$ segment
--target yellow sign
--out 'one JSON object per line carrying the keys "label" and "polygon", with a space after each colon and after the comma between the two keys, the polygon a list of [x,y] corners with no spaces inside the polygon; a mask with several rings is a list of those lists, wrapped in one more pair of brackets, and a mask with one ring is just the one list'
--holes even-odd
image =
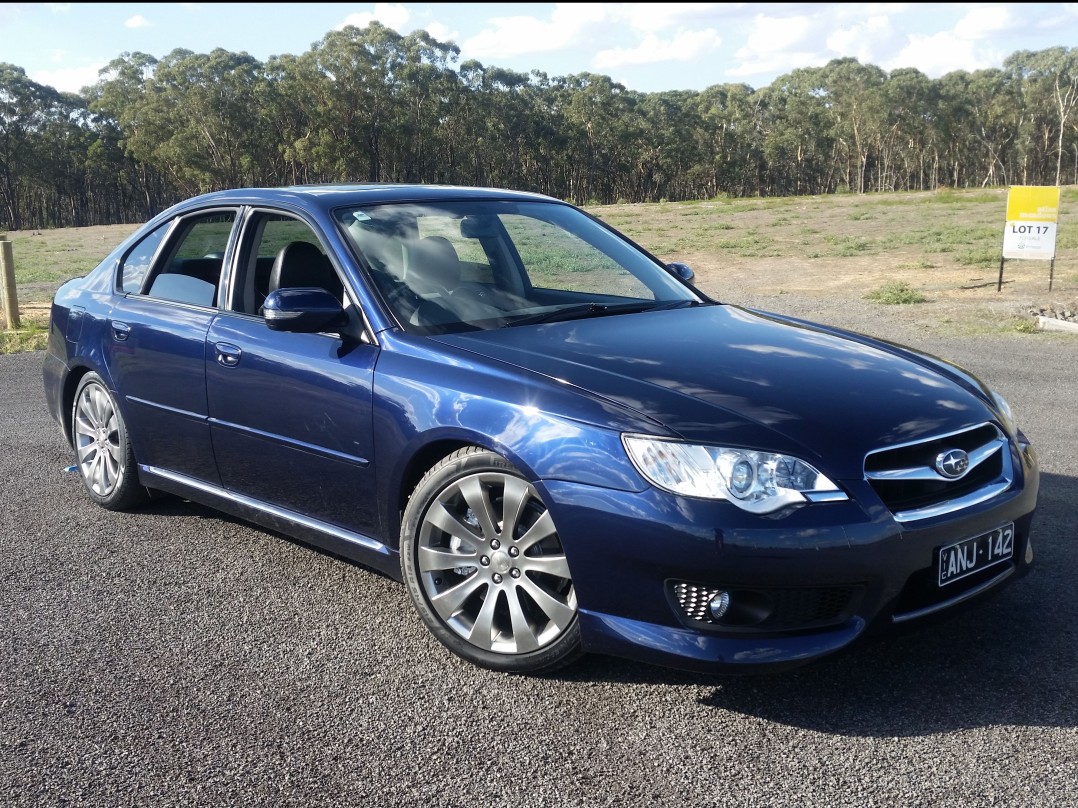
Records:
{"label": "yellow sign", "polygon": [[1005,225],[1002,254],[1004,258],[1015,259],[1054,260],[1060,191],[1057,186],[1012,186],[1009,191],[1007,205],[1007,220]]}

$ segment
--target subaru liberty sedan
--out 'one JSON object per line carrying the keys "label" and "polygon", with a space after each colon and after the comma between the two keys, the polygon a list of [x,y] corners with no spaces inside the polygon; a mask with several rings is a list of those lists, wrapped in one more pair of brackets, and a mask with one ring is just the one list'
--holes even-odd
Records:
{"label": "subaru liberty sedan", "polygon": [[421,620],[444,646],[467,661],[498,671],[549,672],[590,651],[685,669],[726,673],[775,670],[820,659],[860,638],[978,601],[1025,574],[1033,562],[1030,528],[1039,488],[1035,454],[1004,399],[964,370],[937,358],[854,333],[715,301],[693,287],[690,267],[665,263],[581,209],[541,195],[488,189],[382,185],[231,190],[195,197],[160,214],[120,245],[91,274],[64,284],[55,296],[43,373],[48,406],[70,444],[88,498],[111,510],[127,510],[162,492],[198,501],[402,580]]}

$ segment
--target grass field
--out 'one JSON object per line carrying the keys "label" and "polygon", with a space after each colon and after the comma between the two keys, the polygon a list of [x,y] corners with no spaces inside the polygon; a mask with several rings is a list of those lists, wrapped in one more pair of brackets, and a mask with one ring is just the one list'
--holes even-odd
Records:
{"label": "grass field", "polygon": [[[1048,262],[1007,261],[1002,292],[995,292],[1006,203],[1006,189],[757,199],[719,199],[695,202],[600,206],[589,209],[664,260],[687,262],[697,271],[697,286],[720,300],[778,311],[827,311],[832,321],[841,320],[841,311],[877,311],[879,316],[906,318],[919,327],[945,333],[1030,332],[1029,309],[1050,305],[1078,310],[1078,187],[1063,191],[1053,291],[1048,293]],[[63,280],[87,273],[135,226],[119,226],[12,232],[23,332],[0,331],[0,351],[43,348],[48,301]]]}

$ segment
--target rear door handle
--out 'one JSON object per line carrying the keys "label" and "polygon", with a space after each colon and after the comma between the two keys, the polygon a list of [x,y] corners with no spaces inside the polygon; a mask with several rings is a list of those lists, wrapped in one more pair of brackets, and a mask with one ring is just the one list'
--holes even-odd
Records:
{"label": "rear door handle", "polygon": [[127,340],[130,334],[131,328],[128,324],[118,321],[112,321],[111,326],[114,340],[121,342]]}
{"label": "rear door handle", "polygon": [[219,364],[226,367],[233,367],[238,365],[243,351],[238,347],[229,343],[219,342],[215,344],[216,359]]}

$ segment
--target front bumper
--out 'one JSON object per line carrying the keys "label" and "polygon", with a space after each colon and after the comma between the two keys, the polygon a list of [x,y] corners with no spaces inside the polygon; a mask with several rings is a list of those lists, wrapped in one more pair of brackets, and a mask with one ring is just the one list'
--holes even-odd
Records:
{"label": "front bumper", "polygon": [[[1028,539],[1037,497],[1038,475],[1033,450],[1023,446],[1014,487],[995,498],[965,510],[914,523],[897,523],[866,481],[844,481],[850,501],[809,505],[777,519],[750,515],[727,503],[689,499],[654,490],[623,492],[558,481],[542,482],[542,494],[554,516],[571,569],[578,599],[583,643],[587,650],[675,668],[726,673],[782,669],[806,663],[842,649],[866,632],[887,630],[897,624],[912,625],[925,618],[980,599],[1026,573],[1033,562]],[[752,625],[714,625],[692,618],[674,593],[687,583],[701,590],[737,590],[794,606]],[[938,548],[989,532],[1013,521],[1015,530],[1013,558],[941,589],[935,582]]]}

